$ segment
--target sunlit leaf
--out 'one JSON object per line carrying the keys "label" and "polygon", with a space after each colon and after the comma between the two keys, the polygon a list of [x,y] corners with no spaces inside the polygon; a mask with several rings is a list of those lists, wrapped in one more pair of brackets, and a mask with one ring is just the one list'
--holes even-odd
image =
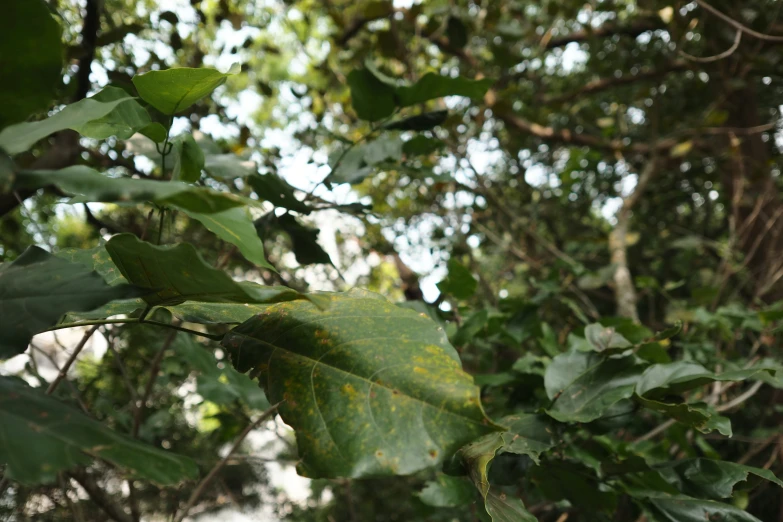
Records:
{"label": "sunlit leaf", "polygon": [[222,73],[214,69],[204,68],[177,68],[150,72],[133,77],[133,82],[141,98],[164,114],[171,115],[179,113],[210,94],[218,87],[234,72]]}

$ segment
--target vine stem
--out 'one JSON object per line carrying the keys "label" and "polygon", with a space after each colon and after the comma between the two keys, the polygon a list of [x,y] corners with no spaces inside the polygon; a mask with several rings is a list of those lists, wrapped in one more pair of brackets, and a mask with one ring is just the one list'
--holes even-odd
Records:
{"label": "vine stem", "polygon": [[259,426],[263,422],[275,414],[282,401],[266,410],[254,421],[249,424],[237,438],[228,452],[210,471],[198,485],[189,498],[185,505],[174,518],[174,522],[182,522],[209,484],[217,474],[225,465],[251,431]]}
{"label": "vine stem", "polygon": [[61,324],[43,331],[53,331],[61,329],[85,326],[98,325],[125,324],[140,323],[158,326],[175,330],[207,338],[216,341],[221,341],[224,337],[218,334],[214,335],[174,325],[151,320],[146,320],[142,321],[138,318],[129,318],[125,319],[113,319],[91,320]]}

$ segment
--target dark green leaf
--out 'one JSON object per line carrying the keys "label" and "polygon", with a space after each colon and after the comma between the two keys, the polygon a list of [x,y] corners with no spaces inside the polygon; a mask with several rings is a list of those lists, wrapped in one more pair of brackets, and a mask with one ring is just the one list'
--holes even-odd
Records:
{"label": "dark green leaf", "polygon": [[424,504],[435,507],[459,507],[472,503],[475,495],[475,489],[470,483],[461,477],[454,477],[447,475],[439,474],[435,480],[427,482],[423,490],[418,493],[418,497]]}
{"label": "dark green leaf", "polygon": [[388,130],[411,131],[427,131],[443,123],[448,116],[448,110],[437,110],[439,111],[427,112],[422,114],[409,117],[386,124],[384,128]]}
{"label": "dark green leaf", "polygon": [[471,80],[461,77],[454,78],[433,73],[428,73],[411,86],[405,86],[397,88],[398,104],[403,107],[414,105],[445,96],[462,96],[477,100],[481,100],[494,81],[488,79],[476,80]]}
{"label": "dark green leaf", "polygon": [[712,501],[678,497],[676,498],[649,498],[644,502],[656,517],[653,521],[670,522],[709,522],[713,521],[726,522],[761,522],[759,519],[740,509],[730,505]]}
{"label": "dark green leaf", "polygon": [[204,68],[178,68],[159,71],[153,71],[140,75],[134,76],[133,82],[141,98],[164,114],[171,115],[179,113],[210,94],[218,87],[234,72],[222,73],[214,69]]}
{"label": "dark green leaf", "polygon": [[273,214],[262,217],[256,223],[260,234],[268,237],[273,230],[280,230],[288,235],[292,244],[292,249],[299,264],[304,265],[319,263],[332,264],[329,256],[318,243],[319,230],[302,225],[294,216],[287,214],[278,217]]}
{"label": "dark green leaf", "polygon": [[378,121],[391,115],[395,109],[395,92],[394,88],[381,81],[367,69],[359,69],[351,72],[348,76],[348,82],[351,92],[352,104],[359,118],[369,121]]}
{"label": "dark green leaf", "polygon": [[187,212],[213,213],[244,205],[245,200],[230,193],[220,192],[206,188],[193,186],[180,182],[170,182],[124,178],[109,178],[88,167],[82,166],[75,166],[57,171],[23,171],[18,174],[16,188],[21,189],[33,189],[54,185],[67,194],[79,196],[77,202],[150,202],[165,206],[171,206]]}
{"label": "dark green leaf", "polygon": [[113,136],[123,140],[130,138],[135,133],[143,130],[151,124],[149,114],[135,99],[129,98],[129,94],[121,88],[108,86],[89,99],[104,103],[114,102],[120,100],[124,100],[106,115],[88,122],[82,125],[70,127],[84,136],[96,139],[103,139]]}
{"label": "dark green leaf", "polygon": [[680,403],[673,404],[645,398],[635,395],[634,400],[646,408],[663,413],[683,424],[695,428],[704,433],[709,433],[715,430],[726,436],[732,436],[732,430],[730,420],[716,413],[705,404],[701,403],[690,404]]}
{"label": "dark green leaf", "polygon": [[295,189],[279,176],[272,173],[261,175],[252,175],[247,178],[247,182],[253,189],[260,199],[268,201],[274,205],[304,214],[309,214],[312,209],[305,203],[299,200],[295,196]]}
{"label": "dark green leaf", "polygon": [[468,31],[464,22],[455,16],[449,16],[446,31],[446,35],[448,38],[450,48],[459,49],[464,48],[468,41]]}
{"label": "dark green leaf", "polygon": [[205,399],[219,405],[230,405],[237,400],[251,409],[264,410],[270,407],[265,395],[257,383],[251,380],[247,375],[239,373],[226,361],[219,364],[212,352],[189,337],[187,337],[185,342],[176,343],[175,350],[184,363],[198,372],[197,381],[197,392]]}
{"label": "dark green leaf", "polygon": [[107,115],[120,105],[133,99],[128,95],[126,98],[103,102],[90,98],[84,99],[67,106],[52,116],[40,121],[34,122],[19,123],[6,128],[0,132],[0,148],[4,149],[7,153],[13,155],[26,151],[40,140],[56,132],[67,129],[76,130]]}
{"label": "dark green leaf", "polygon": [[235,207],[220,212],[204,213],[185,211],[190,217],[199,221],[209,230],[225,241],[235,245],[246,259],[257,266],[274,270],[273,266],[266,260],[263,243],[258,235],[246,208],[240,207]]}
{"label": "dark green leaf", "polygon": [[478,283],[470,271],[455,259],[453,258],[448,261],[448,274],[446,278],[437,284],[438,289],[442,292],[449,294],[458,299],[468,299],[475,293]]}
{"label": "dark green leaf", "polygon": [[0,266],[0,329],[3,333],[0,339],[0,359],[8,358],[24,352],[32,336],[56,324],[65,313],[89,311],[111,301],[140,295],[139,290],[127,285],[109,286],[99,274],[78,263],[73,263],[56,257],[37,247],[30,247],[12,263]]}
{"label": "dark green leaf", "polygon": [[690,496],[699,498],[718,499],[731,497],[735,487],[739,483],[749,481],[753,476],[773,483],[783,489],[783,482],[774,475],[770,470],[757,468],[726,461],[715,460],[703,458],[695,458],[655,466],[655,468],[666,480],[680,491]]}
{"label": "dark green leaf", "polygon": [[606,359],[595,353],[586,353],[573,350],[555,357],[548,367],[545,376],[545,385],[548,395],[554,400],[547,413],[560,422],[589,422],[599,418],[612,406],[621,400],[630,398],[633,394],[634,387],[644,369],[632,356],[618,359]]}
{"label": "dark green leaf", "polygon": [[[0,76],[5,80],[0,83],[0,129],[24,120],[32,114],[45,110],[49,105],[61,80],[62,61],[63,53],[61,41],[61,30],[46,2],[42,0],[4,0],[3,5],[5,13],[0,19]],[[0,147],[5,147],[0,138]]]}
{"label": "dark green leaf", "polygon": [[599,482],[593,471],[583,464],[573,462],[552,460],[546,462],[541,466],[533,468],[531,478],[537,489],[549,499],[555,501],[568,500],[570,504],[581,508],[590,513],[596,514],[601,511],[612,512],[617,506],[617,495],[609,491],[604,491],[599,488]]}
{"label": "dark green leaf", "polygon": [[700,364],[688,361],[678,361],[673,363],[652,365],[643,373],[636,387],[636,393],[647,398],[655,398],[667,395],[678,395],[690,390],[715,381],[740,381],[760,376],[762,372],[773,373],[778,369],[774,367],[757,367],[748,369],[729,371],[719,374],[712,373]]}
{"label": "dark green leaf", "polygon": [[605,327],[597,323],[585,326],[585,337],[595,351],[605,353],[616,353],[625,351],[633,346],[626,338],[616,332],[614,327]]}
{"label": "dark green leaf", "polygon": [[59,471],[89,464],[93,458],[107,461],[120,468],[129,470],[134,477],[163,485],[175,484],[184,480],[196,478],[198,469],[194,462],[187,458],[158,449],[111,430],[103,424],[90,418],[14,378],[0,377],[0,439],[4,440],[0,447],[0,462],[6,464],[5,473],[8,478],[27,484],[54,482]]}
{"label": "dark green leaf", "polygon": [[205,166],[205,157],[203,151],[196,142],[191,134],[183,134],[173,140],[173,144],[178,150],[172,173],[172,179],[179,180],[189,183],[194,183],[200,179],[201,173]]}
{"label": "dark green leaf", "polygon": [[136,285],[155,292],[144,296],[144,300],[150,305],[174,305],[188,301],[194,301],[224,303],[268,303],[301,298],[299,292],[283,287],[268,287],[249,282],[235,282],[224,272],[209,266],[190,243],[183,243],[176,245],[158,246],[142,241],[130,234],[122,234],[112,237],[105,247],[114,262],[127,280]]}
{"label": "dark green leaf", "polygon": [[445,143],[442,141],[434,138],[430,138],[423,135],[416,135],[411,139],[403,143],[402,150],[407,155],[427,155],[437,151],[445,147]]}
{"label": "dark green leaf", "polygon": [[286,401],[279,407],[283,420],[295,429],[301,461],[298,472],[311,477],[359,477],[371,475],[407,474],[436,465],[468,441],[498,428],[483,414],[477,389],[468,375],[461,370],[458,356],[440,328],[428,318],[395,306],[376,294],[364,291],[345,294],[332,294],[328,313],[321,312],[311,303],[294,302],[275,305],[229,332],[223,342],[239,371],[255,370],[271,402]]}

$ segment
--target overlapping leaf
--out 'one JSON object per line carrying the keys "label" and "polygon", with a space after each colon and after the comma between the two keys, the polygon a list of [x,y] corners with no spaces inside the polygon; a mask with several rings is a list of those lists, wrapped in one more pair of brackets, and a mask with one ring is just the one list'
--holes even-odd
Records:
{"label": "overlapping leaf", "polygon": [[185,211],[189,216],[199,221],[209,230],[225,241],[235,245],[246,259],[258,266],[274,270],[273,266],[266,260],[263,243],[259,237],[253,222],[245,208],[236,207],[218,212],[208,213],[202,213],[190,211]]}
{"label": "overlapping leaf", "polygon": [[125,285],[109,286],[100,275],[81,264],[58,258],[37,247],[30,247],[14,262],[0,267],[0,352],[0,360],[24,352],[32,336],[56,324],[61,317],[68,312],[84,312],[92,310],[111,301],[140,295],[140,289]]}
{"label": "overlapping leaf", "polygon": [[323,312],[308,302],[292,302],[275,305],[229,332],[223,342],[238,369],[258,374],[271,402],[285,401],[280,408],[281,418],[295,429],[301,458],[300,473],[312,477],[355,477],[411,473],[437,464],[467,442],[498,428],[484,415],[472,378],[461,370],[458,357],[440,328],[427,317],[395,306],[374,293],[332,294],[328,312]]}
{"label": "overlapping leaf", "polygon": [[208,265],[190,243],[183,243],[175,245],[158,246],[142,241],[130,234],[120,234],[112,238],[106,245],[106,249],[123,276],[132,283],[142,288],[150,289],[151,293],[143,297],[150,306],[175,305],[188,301],[227,303],[269,303],[301,298],[301,294],[286,287],[268,287],[249,282],[236,282],[224,272]]}
{"label": "overlapping leaf", "polygon": [[122,469],[128,470],[135,477],[163,485],[173,484],[197,477],[198,469],[194,462],[185,457],[158,449],[112,431],[102,423],[92,419],[14,378],[0,377],[0,447],[0,462],[6,465],[5,474],[8,478],[26,484],[53,482],[60,471],[89,464],[93,458],[105,460]]}
{"label": "overlapping leaf", "polygon": [[689,390],[694,389],[715,381],[740,381],[753,378],[763,372],[774,373],[778,367],[757,367],[739,370],[729,371],[717,374],[708,370],[703,366],[697,363],[688,361],[679,361],[667,364],[659,364],[653,365],[646,369],[636,386],[636,393],[647,398],[656,398],[666,395],[681,394]]}
{"label": "overlapping leaf", "polygon": [[18,173],[16,186],[20,189],[33,189],[53,185],[66,193],[78,196],[77,201],[92,202],[150,202],[174,207],[187,212],[213,213],[244,205],[247,201],[230,193],[220,192],[179,182],[168,182],[127,178],[109,178],[88,167],[82,166],[75,166],[56,171],[27,171]]}
{"label": "overlapping leaf", "polygon": [[210,94],[218,87],[234,72],[222,73],[214,69],[204,68],[177,68],[158,71],[153,71],[133,77],[133,82],[141,98],[166,115],[173,115],[179,113]]}
{"label": "overlapping leaf", "polygon": [[104,117],[110,113],[116,108],[127,101],[132,101],[132,97],[127,97],[104,102],[89,98],[81,100],[67,106],[55,114],[41,121],[15,124],[2,130],[0,134],[0,148],[13,155],[26,151],[38,141],[56,132],[66,129],[78,130],[91,122]]}
{"label": "overlapping leaf", "polygon": [[91,100],[106,103],[122,101],[108,113],[101,117],[77,126],[71,127],[82,135],[96,139],[103,139],[114,136],[124,140],[150,125],[151,121],[148,113],[135,99],[129,98],[129,94],[121,88],[109,86],[94,95]]}

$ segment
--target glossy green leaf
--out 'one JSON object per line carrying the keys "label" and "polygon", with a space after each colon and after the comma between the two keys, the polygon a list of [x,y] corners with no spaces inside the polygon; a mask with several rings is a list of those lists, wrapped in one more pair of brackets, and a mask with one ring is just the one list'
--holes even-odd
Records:
{"label": "glossy green leaf", "polygon": [[448,116],[448,110],[438,110],[417,115],[394,121],[383,126],[388,130],[411,131],[423,131],[430,130],[437,126],[443,124]]}
{"label": "glossy green leaf", "polygon": [[461,77],[454,78],[433,73],[427,73],[413,85],[401,87],[397,89],[398,104],[403,107],[414,105],[445,96],[462,96],[477,100],[481,100],[493,83],[491,79],[471,80]]}
{"label": "glossy green leaf", "polygon": [[6,477],[24,484],[51,483],[56,479],[58,472],[89,464],[94,459],[105,460],[120,468],[128,471],[135,477],[163,485],[175,484],[184,480],[196,478],[198,474],[198,467],[188,458],[158,449],[111,430],[103,424],[92,419],[14,378],[0,376],[0,439],[4,441],[0,448],[0,462],[6,464]]}
{"label": "glossy green leaf", "polygon": [[205,399],[216,404],[230,406],[237,400],[251,409],[264,410],[270,407],[265,395],[257,383],[253,381],[246,375],[238,372],[227,362],[221,363],[220,368],[212,351],[188,337],[185,342],[176,343],[174,347],[178,356],[187,365],[198,373],[196,380],[197,392]]}
{"label": "glossy green leaf", "polygon": [[61,30],[45,0],[4,0],[5,16],[0,17],[0,76],[5,80],[0,83],[0,129],[28,118],[31,114],[43,111],[49,106],[60,80],[63,53],[61,39]]}
{"label": "glossy green leaf", "polygon": [[753,478],[763,479],[783,488],[783,482],[773,474],[770,470],[752,467],[732,462],[701,458],[694,458],[655,466],[655,468],[666,480],[680,491],[690,496],[698,498],[719,499],[731,497],[737,484],[749,481]]}
{"label": "glossy green leaf", "polygon": [[438,464],[468,441],[497,429],[482,411],[478,390],[469,375],[461,370],[458,356],[441,329],[427,317],[395,306],[376,294],[364,291],[346,294],[332,294],[328,313],[307,302],[294,302],[275,305],[229,332],[222,343],[231,353],[233,363],[242,373],[252,369],[264,386],[271,402],[284,401],[279,410],[284,421],[295,429],[301,462],[298,471],[308,477],[356,477],[412,473]]}
{"label": "glossy green leaf", "polygon": [[67,106],[55,114],[41,121],[20,123],[7,127],[0,132],[0,148],[12,155],[26,151],[40,140],[56,132],[68,129],[78,130],[93,121],[98,120],[109,114],[122,104],[134,99],[129,97],[103,102],[90,98],[84,99]]}
{"label": "glossy green leaf", "polygon": [[232,194],[201,187],[197,187],[180,182],[171,182],[125,178],[112,178],[105,176],[86,166],[75,166],[57,171],[27,171],[18,173],[16,187],[20,189],[33,189],[53,185],[68,194],[79,196],[76,201],[81,202],[150,202],[166,206],[171,206],[187,212],[213,213],[244,205],[245,200]]}
{"label": "glossy green leaf", "polygon": [[4,332],[0,338],[0,359],[5,359],[24,352],[32,336],[56,324],[65,313],[91,310],[111,301],[141,295],[139,290],[127,285],[109,286],[99,274],[78,263],[73,263],[54,256],[37,247],[30,247],[12,263],[0,265],[0,331]]}
{"label": "glossy green leaf", "polygon": [[133,77],[133,82],[141,98],[164,114],[171,115],[179,113],[210,94],[218,87],[234,72],[222,73],[214,69],[204,68],[177,68],[159,71],[153,71]]}
{"label": "glossy green leaf", "polygon": [[395,89],[377,78],[373,73],[366,69],[359,69],[351,72],[348,76],[348,84],[350,88],[353,108],[359,118],[369,121],[377,121],[392,115],[396,107],[395,98]]}
{"label": "glossy green leaf", "polygon": [[474,294],[477,288],[478,282],[467,268],[454,258],[448,261],[448,276],[437,284],[438,289],[444,293],[449,294],[458,299],[468,299]]}
{"label": "glossy green leaf", "polygon": [[424,488],[418,493],[418,497],[424,504],[435,507],[459,507],[472,503],[475,496],[475,488],[470,483],[461,477],[454,477],[440,473],[435,480],[427,482]]}
{"label": "glossy green leaf", "polygon": [[673,363],[653,365],[646,369],[636,386],[636,393],[649,398],[654,398],[666,395],[681,394],[689,390],[694,389],[715,381],[740,381],[753,378],[763,372],[773,373],[778,369],[774,367],[757,367],[748,369],[729,371],[718,374],[711,372],[700,364],[688,361],[678,361]]}
{"label": "glossy green leaf", "polygon": [[129,99],[129,94],[121,88],[108,86],[89,99],[105,103],[124,100],[106,115],[73,128],[82,135],[88,137],[96,139],[103,139],[113,136],[124,140],[129,138],[134,134],[152,124],[148,112],[134,99]]}
{"label": "glossy green leaf", "polygon": [[277,207],[281,207],[304,214],[309,214],[312,210],[307,204],[297,199],[295,195],[295,189],[279,176],[271,173],[260,175],[252,175],[247,178],[247,182],[253,189],[260,199],[268,201]]}
{"label": "glossy green leaf", "polygon": [[236,207],[218,212],[210,213],[186,212],[190,217],[199,221],[209,230],[225,241],[235,245],[246,259],[257,266],[274,270],[273,266],[266,260],[263,243],[257,233],[256,228],[248,213],[247,209],[240,207]]}
{"label": "glossy green leaf", "polygon": [[174,305],[188,301],[195,301],[225,303],[269,303],[301,298],[301,294],[293,290],[282,287],[268,287],[249,282],[236,282],[224,272],[209,266],[191,244],[183,243],[175,245],[157,246],[140,240],[131,234],[120,234],[111,238],[106,245],[106,249],[125,278],[131,283],[154,292],[144,296],[144,300],[150,305]]}
{"label": "glossy green leaf", "polygon": [[630,398],[633,394],[634,387],[644,368],[632,357],[625,357],[618,359],[607,359],[595,353],[587,353],[573,350],[554,358],[545,373],[545,385],[548,395],[554,401],[547,412],[550,416],[562,422],[589,422],[599,418],[612,406],[621,400]]}
{"label": "glossy green leaf", "polygon": [[173,147],[178,148],[178,153],[172,171],[172,179],[179,180],[189,183],[194,183],[200,179],[201,173],[205,166],[205,157],[203,151],[196,142],[191,134],[182,134],[173,140]]}

